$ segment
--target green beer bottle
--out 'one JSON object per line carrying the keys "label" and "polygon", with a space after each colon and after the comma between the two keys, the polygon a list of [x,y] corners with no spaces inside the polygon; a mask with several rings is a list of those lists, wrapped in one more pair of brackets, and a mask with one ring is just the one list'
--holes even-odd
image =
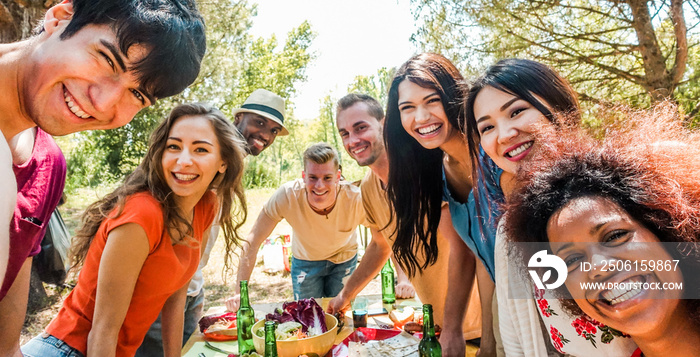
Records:
{"label": "green beer bottle", "polygon": [[275,333],[277,325],[276,321],[265,321],[265,348],[264,357],[278,357],[276,341],[276,335]]}
{"label": "green beer bottle", "polygon": [[423,335],[418,348],[420,357],[441,357],[441,346],[435,334],[435,330],[433,316],[432,304],[423,304]]}
{"label": "green beer bottle", "polygon": [[382,289],[382,299],[383,303],[388,304],[393,304],[395,301],[395,282],[394,271],[391,265],[391,260],[389,259],[384,266],[381,271]]}
{"label": "green beer bottle", "polygon": [[240,283],[240,306],[236,316],[237,318],[237,329],[238,341],[239,355],[246,353],[254,352],[255,350],[251,331],[252,327],[255,322],[254,311],[250,305],[248,294],[248,284],[247,280],[242,280]]}

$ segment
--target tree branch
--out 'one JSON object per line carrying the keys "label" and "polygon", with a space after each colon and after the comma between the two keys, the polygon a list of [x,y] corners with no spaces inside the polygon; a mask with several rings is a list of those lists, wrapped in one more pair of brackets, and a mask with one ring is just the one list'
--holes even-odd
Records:
{"label": "tree branch", "polygon": [[686,70],[688,55],[687,32],[684,15],[682,0],[672,0],[669,11],[671,19],[673,23],[674,33],[676,40],[676,54],[674,64],[670,72],[671,81],[674,85],[681,81]]}
{"label": "tree branch", "polygon": [[[582,40],[607,46],[617,49],[623,47],[632,50],[637,50],[639,46],[632,45],[613,43],[596,38],[592,38],[588,36],[593,36],[605,34],[627,29],[634,29],[630,26],[620,27],[594,32],[574,34],[570,34],[560,33],[552,29],[547,29],[545,23],[543,23],[541,18],[537,18],[541,25],[540,27],[534,24],[529,24],[531,27],[555,37],[548,42],[560,42],[561,39]],[[511,17],[522,23],[526,23],[525,19],[512,12],[506,12],[507,16]]]}
{"label": "tree branch", "polygon": [[519,38],[524,41],[534,46],[556,53],[562,54],[566,56],[573,57],[583,62],[604,70],[637,84],[641,85],[645,85],[646,83],[643,77],[632,74],[613,67],[596,62],[585,56],[573,56],[569,53],[561,50],[549,47],[534,41],[528,39],[517,34],[512,31],[508,31],[508,33]]}
{"label": "tree branch", "polygon": [[673,89],[669,81],[668,72],[651,20],[646,0],[629,0],[628,3],[632,11],[634,21],[633,26],[635,29],[645,70],[646,79],[643,84],[650,93],[654,101],[658,101],[670,95]]}
{"label": "tree branch", "polygon": [[[610,14],[611,13],[601,11],[588,7],[579,6],[566,4],[562,2],[558,2],[560,7],[584,11],[590,13],[597,14],[611,19],[617,21],[626,22],[632,24],[630,20],[625,18],[621,18]],[[538,1],[531,0],[530,3],[541,3],[550,4],[552,0]]]}

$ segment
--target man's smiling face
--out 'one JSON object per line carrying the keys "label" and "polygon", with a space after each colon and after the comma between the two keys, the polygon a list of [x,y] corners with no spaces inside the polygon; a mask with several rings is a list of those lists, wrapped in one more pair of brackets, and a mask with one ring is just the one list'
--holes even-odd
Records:
{"label": "man's smiling face", "polygon": [[385,152],[382,134],[382,121],[374,117],[369,113],[367,103],[359,102],[344,110],[340,111],[337,115],[336,122],[338,130],[343,142],[344,148],[355,161],[361,166],[366,166],[371,165]]}
{"label": "man's smiling face", "polygon": [[306,189],[307,199],[312,208],[316,210],[323,210],[333,206],[336,200],[338,191],[338,184],[340,179],[341,173],[333,160],[322,164],[309,161],[305,162],[305,169],[302,173]]}
{"label": "man's smiling face", "polygon": [[282,126],[275,122],[255,113],[245,112],[237,115],[234,123],[239,131],[245,139],[246,143],[246,149],[250,155],[256,156],[273,143],[276,137],[282,131]]}
{"label": "man's smiling face", "polygon": [[68,22],[60,22],[56,27],[47,26],[41,42],[27,59],[28,67],[20,76],[20,98],[23,114],[44,130],[53,135],[64,135],[78,131],[116,128],[127,124],[142,109],[152,104],[155,100],[142,88],[136,75],[130,68],[148,53],[146,49],[138,45],[133,45],[126,54],[120,51],[114,30],[109,25],[87,25],[69,38],[63,40],[58,38]]}

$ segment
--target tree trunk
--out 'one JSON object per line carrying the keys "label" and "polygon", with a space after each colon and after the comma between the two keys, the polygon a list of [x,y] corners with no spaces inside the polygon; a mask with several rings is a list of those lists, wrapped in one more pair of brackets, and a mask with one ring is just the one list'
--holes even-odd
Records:
{"label": "tree trunk", "polygon": [[28,38],[32,35],[33,29],[39,24],[43,17],[46,10],[58,2],[57,0],[0,0],[0,43],[9,43]]}
{"label": "tree trunk", "polygon": [[644,87],[649,93],[653,102],[659,102],[672,97],[674,91],[685,71],[687,60],[687,49],[686,28],[682,6],[683,1],[673,0],[670,6],[670,16],[672,20],[677,41],[676,46],[675,61],[672,68],[667,68],[665,59],[654,30],[647,0],[628,0],[633,18],[632,24],[636,32],[645,73],[645,79]]}

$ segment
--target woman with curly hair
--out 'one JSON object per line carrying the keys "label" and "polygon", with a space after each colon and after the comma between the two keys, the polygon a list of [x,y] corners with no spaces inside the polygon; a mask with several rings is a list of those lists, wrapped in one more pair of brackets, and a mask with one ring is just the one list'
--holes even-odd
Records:
{"label": "woman with curly hair", "polygon": [[64,301],[61,309],[42,335],[36,337],[20,348],[25,356],[133,356],[149,328],[162,310],[164,356],[179,356],[182,344],[184,307],[188,283],[197,268],[209,229],[221,207],[219,222],[226,240],[228,266],[231,250],[239,241],[237,230],[245,219],[246,209],[242,183],[244,149],[242,141],[234,126],[218,109],[202,104],[183,104],[174,108],[169,116],[154,131],[144,160],[119,188],[88,207],[82,218],[82,225],[73,241],[72,252],[74,265],[82,267],[76,286]]}
{"label": "woman with curly hair", "polygon": [[[482,253],[482,239],[471,239],[472,229],[469,201],[471,188],[469,153],[465,150],[466,141],[461,131],[463,91],[461,84],[463,78],[455,66],[443,56],[431,53],[422,53],[411,58],[398,69],[392,81],[388,95],[384,135],[390,165],[387,186],[387,195],[391,203],[396,226],[396,237],[393,246],[394,256],[408,274],[412,276],[434,263],[438,256],[438,236],[444,236],[449,242],[448,298],[446,302],[441,340],[444,355],[464,355],[465,344],[461,328],[473,286],[475,271],[478,276],[479,294],[489,300],[481,299],[482,314],[481,349],[483,355],[489,355],[493,340],[490,323],[490,312],[484,313],[490,305],[493,286],[490,275],[492,263],[492,255],[478,256],[483,263],[475,263],[474,255]],[[443,207],[443,201],[447,201],[449,210]]]}
{"label": "woman with curly hair", "polygon": [[[540,146],[536,156],[528,162],[518,176],[519,186],[509,198],[504,229],[514,242],[542,242],[550,254],[558,255],[565,263],[569,273],[565,285],[557,293],[560,297],[572,299],[566,306],[571,314],[586,313],[591,319],[577,321],[577,327],[603,334],[612,332],[600,327],[602,323],[629,335],[640,348],[632,356],[659,356],[663,355],[700,356],[700,277],[700,245],[700,160],[700,135],[683,128],[675,107],[669,106],[646,113],[635,113],[630,116],[622,129],[610,129],[602,142],[584,137],[579,133],[544,133],[541,137],[547,144]],[[516,244],[510,250],[511,259],[523,265],[536,249],[534,244]],[[590,283],[599,285],[593,289],[581,288]],[[663,289],[645,288],[641,286],[661,286]],[[643,268],[652,262],[656,268]],[[611,269],[616,266],[627,266],[622,269]]]}
{"label": "woman with curly hair", "polygon": [[[545,356],[556,352],[579,356],[599,355],[606,356],[624,355],[635,348],[627,339],[619,338],[603,341],[598,337],[578,334],[571,324],[577,317],[572,318],[564,313],[558,300],[535,295],[537,291],[528,279],[522,279],[509,273],[508,257],[506,253],[508,236],[495,228],[504,221],[499,219],[504,207],[498,207],[494,210],[492,205],[501,206],[506,197],[510,197],[517,186],[515,176],[522,164],[535,157],[534,150],[543,142],[534,137],[535,127],[542,126],[557,130],[566,127],[578,127],[580,117],[577,96],[567,81],[552,69],[538,62],[522,59],[504,59],[488,68],[485,73],[471,84],[465,103],[465,130],[477,183],[474,188],[477,216],[482,217],[478,222],[483,232],[497,231],[491,235],[484,235],[484,239],[492,239],[497,305],[493,310],[505,353],[509,356]],[[544,324],[564,333],[548,338],[543,335],[541,327]],[[525,295],[513,298],[513,285]],[[483,189],[493,185],[498,189]],[[562,346],[559,340],[569,342]]]}

